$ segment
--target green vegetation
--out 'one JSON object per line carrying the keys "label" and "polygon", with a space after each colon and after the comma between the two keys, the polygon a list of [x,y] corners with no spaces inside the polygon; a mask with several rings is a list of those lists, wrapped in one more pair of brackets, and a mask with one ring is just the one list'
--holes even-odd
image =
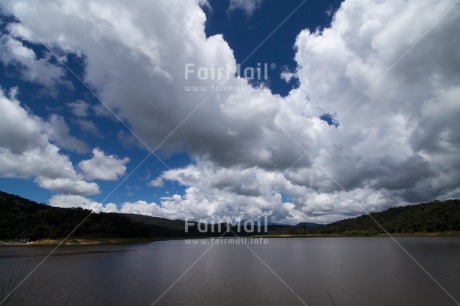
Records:
{"label": "green vegetation", "polygon": [[300,225],[295,227],[285,228],[272,232],[270,234],[305,235],[339,235],[360,236],[377,235],[385,233],[383,229],[392,234],[411,234],[460,232],[460,200],[448,200],[443,202],[437,201],[415,205],[393,208],[380,212],[349,219],[343,220],[322,226],[312,227]]}
{"label": "green vegetation", "polygon": [[90,211],[79,208],[59,208],[33,202],[20,197],[2,192],[0,192],[0,240],[27,241],[33,241],[43,239],[58,239],[66,237],[78,224],[88,216],[87,220],[75,231],[73,237],[98,238],[115,238],[146,237],[150,235],[149,229],[141,224],[135,223],[121,215],[112,213],[90,214]]}
{"label": "green vegetation", "polygon": [[[95,213],[79,208],[59,208],[33,202],[23,198],[0,191],[0,241],[23,242],[42,240],[43,244],[55,244],[77,228],[68,241],[75,244],[114,243],[152,241],[151,240],[198,237],[217,237],[226,232],[227,226],[222,224],[219,231],[215,225],[201,225],[208,230],[204,233],[199,233],[197,223],[185,233],[185,222],[181,220],[171,220],[153,217],[129,214],[105,213]],[[238,233],[238,236],[267,235],[272,237],[289,236],[359,236],[380,235],[385,233],[382,228],[394,235],[460,234],[460,200],[449,200],[442,202],[438,201],[409,206],[393,208],[377,213],[339,221],[326,225],[303,223],[293,226],[268,225],[268,233],[262,232]],[[236,232],[236,226],[231,228]]]}
{"label": "green vegetation", "polygon": [[[165,239],[172,239],[190,237],[214,237],[221,236],[227,228],[224,224],[219,231],[216,226],[202,224],[201,229],[207,229],[199,233],[197,222],[185,232],[185,220],[170,220],[162,218],[130,214],[106,213],[95,213],[79,208],[60,208],[36,203],[18,196],[5,193],[0,191],[0,241],[6,241],[10,244],[41,240],[39,244],[57,244],[63,238],[67,237],[73,230],[77,228],[67,241],[72,244],[83,244],[138,242]],[[255,233],[238,233],[242,236],[247,236]],[[268,229],[280,228],[276,226],[269,226]],[[236,231],[235,227],[231,228]]]}

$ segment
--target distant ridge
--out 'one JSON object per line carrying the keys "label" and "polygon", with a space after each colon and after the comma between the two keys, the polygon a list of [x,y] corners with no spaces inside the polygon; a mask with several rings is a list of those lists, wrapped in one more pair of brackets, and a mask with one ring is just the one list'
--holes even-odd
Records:
{"label": "distant ridge", "polygon": [[299,223],[295,226],[301,226],[312,227],[323,226],[324,224],[315,223],[307,222],[302,222],[300,223]]}
{"label": "distant ridge", "polygon": [[346,219],[322,226],[298,226],[290,228],[286,228],[275,231],[278,234],[303,235],[378,235],[385,232],[376,224],[375,220],[389,233],[403,234],[422,233],[435,233],[460,232],[460,200],[448,200],[446,201],[436,201],[428,203],[391,208],[381,212],[371,213],[372,218],[368,215],[364,215],[354,218]]}
{"label": "distant ridge", "polygon": [[[67,236],[91,211],[80,208],[60,208],[37,203],[21,197],[0,191],[0,241],[18,241],[25,242],[46,239],[61,239]],[[202,223],[200,228],[206,230],[202,232],[198,231],[197,222],[189,222],[192,226],[185,232],[185,220],[171,220],[163,218],[132,214],[112,213],[92,213],[87,219],[75,232],[72,238],[87,239],[118,238],[134,238],[142,240],[151,240],[196,237],[216,237],[227,231],[227,225],[219,227]],[[238,236],[245,236],[257,234],[267,234],[263,231],[248,232],[238,231]],[[268,225],[261,229],[270,231],[285,227],[282,225]],[[233,225],[232,229],[236,232],[236,227]]]}
{"label": "distant ridge", "polygon": [[[268,232],[239,232],[237,236],[264,235],[319,235],[347,235],[351,236],[374,235],[380,235],[384,232],[372,219],[376,220],[385,230],[392,234],[433,233],[449,233],[460,234],[460,200],[447,200],[393,208],[384,211],[371,214],[372,218],[368,215],[363,215],[359,217],[338,221],[327,225],[305,222],[292,226],[277,224],[271,222],[267,223]],[[91,212],[80,208],[60,208],[37,203],[21,197],[0,191],[0,241],[33,241],[43,239],[60,239],[65,237]],[[204,233],[197,231],[197,226],[193,226],[185,233],[185,220],[172,220],[155,217],[131,214],[107,213],[93,213],[74,234],[74,238],[138,238],[144,241],[150,240],[195,237],[212,237],[221,236],[226,230],[227,226],[222,226],[222,230],[211,230],[214,225],[206,224],[200,224],[208,230]]]}

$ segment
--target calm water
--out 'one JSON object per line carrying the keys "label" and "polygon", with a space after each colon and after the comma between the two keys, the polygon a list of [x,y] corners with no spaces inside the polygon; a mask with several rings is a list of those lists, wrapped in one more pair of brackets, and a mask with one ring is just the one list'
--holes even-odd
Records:
{"label": "calm water", "polygon": [[[16,293],[11,300],[11,305],[150,305],[156,301],[160,305],[302,305],[295,293],[309,305],[456,305],[454,301],[402,251],[389,238],[301,238],[297,239],[266,239],[267,244],[248,245],[256,254],[255,256],[245,245],[215,244],[178,282],[171,286],[211,245],[188,245],[183,241],[168,241],[137,245],[62,247],[55,255],[50,257]],[[397,238],[410,253],[455,299],[460,300],[460,238]],[[0,251],[0,274],[3,288],[9,287],[14,280],[35,267],[51,249],[47,247],[2,247]]]}

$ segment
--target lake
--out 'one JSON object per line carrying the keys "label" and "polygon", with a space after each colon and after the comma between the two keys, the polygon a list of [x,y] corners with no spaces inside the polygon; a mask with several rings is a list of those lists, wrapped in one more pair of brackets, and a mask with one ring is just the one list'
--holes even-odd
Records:
{"label": "lake", "polygon": [[[439,284],[431,278],[390,238],[275,238],[260,240],[239,240],[228,238],[220,240],[198,240],[196,245],[184,240],[164,241],[145,244],[94,246],[63,246],[52,256],[15,292],[10,301],[11,305],[131,305],[233,305],[302,305],[302,301],[309,305],[457,305],[440,286],[460,302],[460,237],[413,237],[396,239],[423,267]],[[22,246],[0,247],[0,271],[3,293],[34,267],[51,251],[51,247]]]}

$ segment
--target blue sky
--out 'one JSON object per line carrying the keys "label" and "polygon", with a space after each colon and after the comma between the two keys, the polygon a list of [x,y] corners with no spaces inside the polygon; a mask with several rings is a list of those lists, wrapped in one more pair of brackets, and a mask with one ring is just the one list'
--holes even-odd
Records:
{"label": "blue sky", "polygon": [[282,2],[274,0],[262,1],[259,8],[250,15],[243,9],[229,11],[229,1],[210,1],[212,11],[207,10],[206,35],[222,34],[233,50],[238,63],[244,62],[241,67],[256,67],[258,63],[275,63],[277,68],[269,70],[270,81],[268,85],[273,93],[285,96],[296,83],[294,79],[290,84],[279,78],[284,69],[294,70],[296,66],[294,59],[295,51],[293,47],[296,37],[301,30],[306,29],[313,31],[324,28],[329,26],[333,16],[333,12],[339,7],[341,1],[292,1]]}
{"label": "blue sky", "polygon": [[[388,207],[459,196],[460,175],[451,169],[460,163],[458,152],[459,76],[458,61],[458,5],[449,0],[396,3],[373,1],[321,1],[230,0],[226,1],[142,2],[138,4],[91,2],[69,5],[56,0],[42,5],[27,1],[7,1],[0,6],[2,15],[0,49],[3,131],[0,135],[0,190],[55,206],[88,208],[97,211],[118,211],[174,218],[210,219],[239,216],[248,219],[270,214],[283,222],[294,223],[302,221],[328,222]],[[240,64],[242,70],[265,66],[268,79],[235,76],[232,72],[224,78],[201,77],[199,73],[221,68],[223,72]],[[187,66],[195,69],[187,75]]]}
{"label": "blue sky", "polygon": [[[297,34],[303,29],[308,28],[312,30],[329,26],[332,18],[332,12],[338,8],[338,1],[316,1],[310,2],[294,1],[282,4],[274,0],[266,1],[250,15],[242,8],[229,11],[230,1],[213,1],[209,3],[212,9],[203,7],[207,15],[206,36],[222,34],[234,52],[237,63],[242,63],[242,70],[246,67],[256,67],[258,63],[275,63],[276,69],[268,69],[269,79],[268,86],[273,93],[286,96],[292,88],[296,86],[296,81],[286,82],[280,76],[284,69],[294,70],[296,65],[294,59],[294,44]],[[98,99],[86,84],[82,83],[85,71],[85,60],[71,55],[65,69],[67,85],[56,87],[56,95],[50,96],[44,93],[46,89],[33,83],[24,81],[18,75],[18,70],[22,69],[15,63],[4,64],[5,71],[2,75],[2,88],[8,89],[14,87],[20,88],[18,99],[25,102],[31,112],[43,118],[47,117],[52,113],[57,113],[64,118],[72,118],[72,110],[64,105],[80,100],[95,106],[99,103]],[[72,135],[76,135],[91,147],[98,147],[119,156],[129,156],[131,165],[139,164],[149,153],[140,145],[125,145],[115,140],[118,132],[130,133],[119,120],[103,117],[93,117],[93,121],[100,131],[102,137],[83,131],[70,119],[68,123]],[[144,185],[167,169],[154,155],[134,173],[108,200],[127,201],[138,200],[159,201],[162,196],[184,192],[183,186],[172,183],[153,191]],[[29,180],[1,178],[3,190],[46,203],[52,195],[51,191],[38,187]],[[172,154],[162,155],[170,168],[182,167],[192,162],[186,152],[176,152]],[[118,184],[118,182],[100,182],[102,193],[93,197],[97,201],[102,201]],[[23,42],[36,52],[37,58],[44,57],[50,50],[42,44]],[[21,21],[6,15],[1,30],[7,32],[8,23]],[[67,152],[74,162],[78,162],[83,156]],[[278,31],[272,32],[285,20]],[[261,44],[272,33],[268,40]],[[54,62],[52,57],[49,61]]]}

